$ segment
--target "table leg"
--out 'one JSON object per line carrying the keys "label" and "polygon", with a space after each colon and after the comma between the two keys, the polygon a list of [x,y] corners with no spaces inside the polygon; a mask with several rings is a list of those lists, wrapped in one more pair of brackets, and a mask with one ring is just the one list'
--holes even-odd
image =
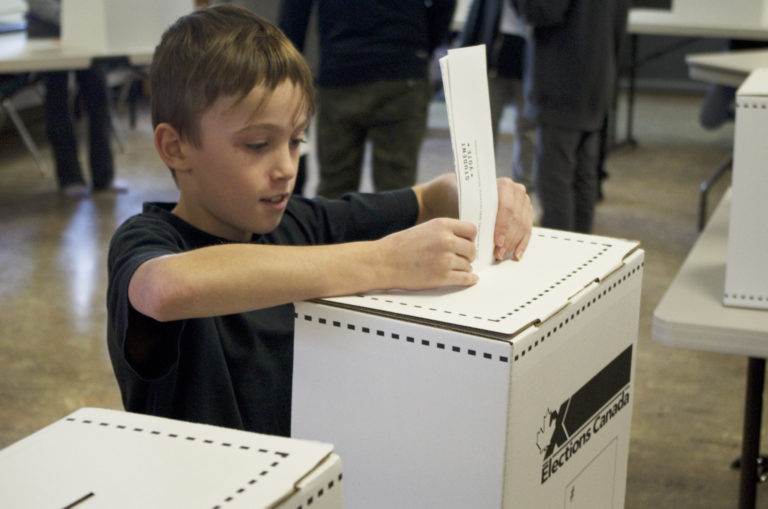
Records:
{"label": "table leg", "polygon": [[634,111],[636,96],[636,87],[637,69],[648,62],[684,47],[700,39],[698,38],[684,38],[668,46],[652,52],[640,58],[638,55],[639,38],[637,33],[630,33],[629,44],[630,61],[628,70],[628,87],[626,129],[626,135],[625,140],[617,143],[615,140],[611,147],[613,149],[619,148],[626,145],[633,147],[637,145],[634,135],[633,129],[634,125]]}
{"label": "table leg", "polygon": [[714,184],[724,175],[727,170],[731,169],[733,161],[732,155],[729,155],[715,170],[709,178],[701,183],[700,188],[698,227],[698,231],[701,232],[705,227],[707,219],[707,201],[709,192]]}
{"label": "table leg", "polygon": [[[628,79],[627,110],[625,139],[617,143],[616,128],[615,122],[611,122],[615,125],[610,126],[611,131],[609,149],[617,149],[627,145],[632,147],[636,146],[636,142],[633,137],[633,127],[636,85],[636,70],[639,65],[637,58],[638,35],[634,34],[630,34],[629,42],[630,62],[627,69]],[[618,109],[614,104],[613,110],[615,114]],[[617,80],[616,92],[618,92],[618,78]],[[614,102],[617,100],[617,93]],[[617,76],[621,74],[620,71]]]}
{"label": "table leg", "polygon": [[762,401],[765,377],[765,359],[749,357],[748,365],[745,405],[743,428],[741,467],[740,476],[739,509],[754,509],[756,502],[757,474],[757,462],[760,443],[760,434],[762,410]]}
{"label": "table leg", "polygon": [[633,127],[636,85],[637,52],[638,40],[637,35],[632,34],[630,44],[631,58],[630,81],[629,85],[627,118],[626,133],[626,142],[631,146],[636,146],[636,142],[633,136]]}

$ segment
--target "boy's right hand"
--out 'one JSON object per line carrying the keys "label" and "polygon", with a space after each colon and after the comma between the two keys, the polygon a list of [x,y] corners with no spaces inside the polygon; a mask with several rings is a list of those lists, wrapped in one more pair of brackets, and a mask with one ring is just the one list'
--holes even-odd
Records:
{"label": "boy's right hand", "polygon": [[449,286],[470,286],[477,282],[478,276],[472,272],[471,263],[476,256],[475,239],[478,230],[473,223],[450,218],[437,218],[387,236],[378,241],[382,247],[384,278],[392,283],[383,286],[406,290],[421,290]]}

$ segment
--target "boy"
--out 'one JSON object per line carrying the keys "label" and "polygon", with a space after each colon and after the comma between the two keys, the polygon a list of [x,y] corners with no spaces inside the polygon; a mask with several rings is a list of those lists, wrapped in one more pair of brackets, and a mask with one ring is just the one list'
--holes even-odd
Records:
{"label": "boy", "polygon": [[[272,434],[289,436],[294,311],[292,301],[390,288],[423,289],[449,285],[471,285],[478,279],[469,266],[474,254],[475,225],[453,219],[430,219],[457,214],[456,181],[449,175],[413,188],[374,195],[351,194],[340,200],[289,198],[298,167],[299,149],[312,107],[312,83],[309,71],[300,54],[277,28],[247,10],[222,5],[185,15],[166,31],[156,51],[151,72],[152,108],[156,150],[174,175],[180,194],[176,204],[145,204],[143,213],[127,220],[113,236],[109,255],[108,346],[127,410]],[[530,238],[532,211],[523,187],[505,179],[499,182],[500,211],[496,229],[496,257],[521,256]]]}

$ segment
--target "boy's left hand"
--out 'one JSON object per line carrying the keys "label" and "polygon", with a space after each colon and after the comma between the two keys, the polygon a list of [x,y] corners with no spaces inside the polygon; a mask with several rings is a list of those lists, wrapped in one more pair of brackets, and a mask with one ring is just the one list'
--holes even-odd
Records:
{"label": "boy's left hand", "polygon": [[514,182],[508,178],[497,178],[498,192],[498,209],[494,232],[494,257],[498,260],[503,260],[511,254],[515,260],[521,260],[530,240],[533,223],[533,210],[530,198],[527,194],[523,185]]}

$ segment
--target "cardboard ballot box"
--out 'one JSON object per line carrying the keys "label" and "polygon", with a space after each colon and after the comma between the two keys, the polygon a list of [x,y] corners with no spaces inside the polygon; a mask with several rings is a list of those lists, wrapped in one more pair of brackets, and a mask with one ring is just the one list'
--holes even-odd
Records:
{"label": "cardboard ballot box", "polygon": [[295,437],[333,442],[345,462],[345,506],[351,508],[521,508],[623,508],[627,466],[640,295],[644,253],[636,242],[535,228],[530,245],[521,263],[509,260],[482,270],[479,283],[471,288],[421,292],[389,292],[297,303],[296,316],[292,430]]}
{"label": "cardboard ballot box", "polygon": [[93,508],[231,508],[332,509],[341,508],[341,462],[331,445],[296,440],[111,410],[84,408],[0,451],[0,505],[6,509],[82,507]]}
{"label": "cardboard ballot box", "polygon": [[129,2],[116,0],[62,0],[61,13],[61,43],[63,47],[84,49],[109,55],[126,54],[139,50],[154,49],[159,42],[163,32],[181,16],[192,12],[194,8],[194,0],[133,0]]}
{"label": "cardboard ballot box", "polygon": [[768,144],[765,137],[768,132],[768,69],[754,70],[737,91],[732,187],[732,196],[728,237],[724,299],[724,304],[742,307],[768,309],[768,272],[765,265],[765,259],[768,252],[768,231],[765,226],[765,219],[768,215],[768,200],[766,196],[768,189]]}

